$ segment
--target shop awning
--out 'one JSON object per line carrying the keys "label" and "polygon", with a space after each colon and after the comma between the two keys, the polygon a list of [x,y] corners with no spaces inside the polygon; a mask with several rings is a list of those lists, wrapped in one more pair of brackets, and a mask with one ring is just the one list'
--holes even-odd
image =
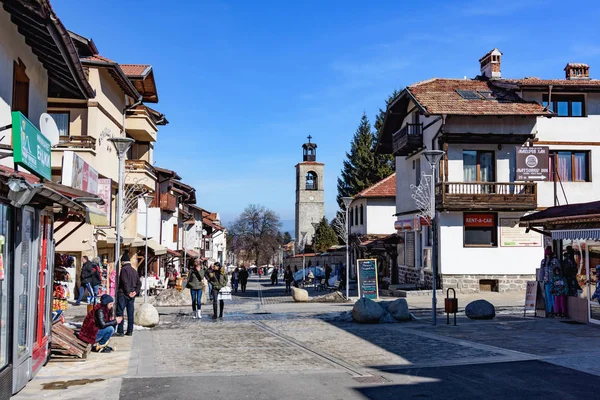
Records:
{"label": "shop awning", "polygon": [[572,230],[560,230],[552,231],[552,239],[555,240],[600,240],[600,229],[574,229]]}
{"label": "shop awning", "polygon": [[167,254],[167,249],[154,240],[149,238],[148,243],[148,247],[153,251],[156,256],[165,255]]}
{"label": "shop awning", "polygon": [[95,226],[108,226],[110,225],[107,214],[103,211],[95,207],[86,204],[87,211],[86,218],[86,222]]}
{"label": "shop awning", "polygon": [[[103,241],[109,244],[116,244],[116,233],[115,229],[111,228],[103,228],[96,231],[105,238],[99,238],[98,241]],[[122,235],[122,244],[127,245],[132,245],[135,239],[130,237],[126,237]]]}
{"label": "shop awning", "polygon": [[187,256],[192,258],[196,258],[200,257],[200,254],[193,250],[188,249],[184,250],[186,251]]}
{"label": "shop awning", "polygon": [[166,249],[166,253],[171,256],[174,257],[181,257],[181,254],[178,252],[170,249]]}

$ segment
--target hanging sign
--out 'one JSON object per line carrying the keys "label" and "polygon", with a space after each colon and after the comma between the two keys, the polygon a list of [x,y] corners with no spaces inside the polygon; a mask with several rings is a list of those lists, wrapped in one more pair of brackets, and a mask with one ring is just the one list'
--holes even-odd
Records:
{"label": "hanging sign", "polygon": [[378,286],[377,263],[376,259],[359,259],[357,261],[359,298],[378,299]]}
{"label": "hanging sign", "polygon": [[98,192],[98,172],[73,151],[65,151],[63,157],[62,184],[68,186],[96,195]]}
{"label": "hanging sign", "polygon": [[15,111],[11,113],[12,119],[12,142],[14,163],[25,168],[39,177],[49,180],[52,178],[51,171],[51,143],[22,113]]}
{"label": "hanging sign", "polygon": [[549,147],[521,147],[516,150],[516,181],[549,181]]}
{"label": "hanging sign", "polygon": [[106,214],[109,222],[109,227],[112,220],[112,179],[99,178],[98,181],[98,196],[104,200],[105,205],[98,205],[97,207]]}

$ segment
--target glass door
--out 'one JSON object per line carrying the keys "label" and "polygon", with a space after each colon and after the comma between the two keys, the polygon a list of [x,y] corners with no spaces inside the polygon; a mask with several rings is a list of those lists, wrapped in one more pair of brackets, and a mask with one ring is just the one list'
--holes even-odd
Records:
{"label": "glass door", "polygon": [[589,320],[591,323],[600,324],[600,299],[597,298],[593,300],[591,298],[597,289],[600,283],[596,274],[596,269],[600,264],[600,246],[589,246],[589,268],[587,268],[588,296],[589,316]]}

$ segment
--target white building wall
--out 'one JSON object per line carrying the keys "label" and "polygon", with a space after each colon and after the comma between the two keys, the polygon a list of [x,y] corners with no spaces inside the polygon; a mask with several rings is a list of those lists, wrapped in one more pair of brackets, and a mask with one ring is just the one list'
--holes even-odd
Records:
{"label": "white building wall", "polygon": [[[543,256],[543,243],[540,234],[540,247],[501,247],[499,242],[498,247],[464,247],[463,212],[443,212],[439,214],[440,230],[439,235],[440,251],[440,272],[445,275],[509,275],[514,274],[519,275],[534,274]],[[497,218],[520,218],[524,213],[499,212]],[[501,235],[498,231],[498,241]]]}
{"label": "white building wall", "polygon": [[[158,243],[160,236],[161,214],[160,208],[156,208],[148,207],[148,237],[157,241]],[[143,237],[146,233],[146,202],[141,198],[138,199],[137,234]]]}
{"label": "white building wall", "polygon": [[[47,110],[47,103],[48,81],[47,72],[37,57],[26,43],[24,38],[18,31],[16,26],[11,22],[9,13],[0,7],[0,126],[10,125],[11,121],[11,112],[13,89],[13,76],[14,62],[20,59],[26,67],[26,74],[30,80],[29,93],[29,112],[28,119],[39,129],[39,116]],[[14,162],[11,156],[1,160],[0,164],[12,167]],[[11,144],[11,138],[10,131],[5,131],[4,139],[0,142],[2,144]]]}
{"label": "white building wall", "polygon": [[394,216],[396,208],[395,203],[395,198],[368,198],[367,203],[365,220],[366,230],[367,234],[390,234],[395,233],[394,224],[396,217]]}
{"label": "white building wall", "polygon": [[[360,199],[353,200],[350,206],[350,210],[352,210],[352,214],[348,214],[353,217],[353,219],[350,230],[350,234],[365,235],[367,232],[366,218],[367,210],[367,198],[358,198]],[[360,207],[363,206],[363,222],[361,225],[360,216]],[[358,221],[358,223],[355,222]]]}

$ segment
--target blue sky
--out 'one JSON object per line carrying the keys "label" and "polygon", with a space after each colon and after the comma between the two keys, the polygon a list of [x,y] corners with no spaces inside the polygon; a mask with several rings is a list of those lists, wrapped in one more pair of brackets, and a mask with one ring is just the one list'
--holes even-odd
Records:
{"label": "blue sky", "polygon": [[563,77],[566,62],[590,63],[592,76],[600,79],[600,5],[594,1],[578,1],[575,10],[563,1],[538,0],[434,1],[427,2],[331,0],[311,1],[242,0],[232,1],[176,1],[52,0],[53,7],[67,28],[94,39],[102,55],[122,63],[150,63],[154,67],[160,101],[155,107],[166,114],[171,124],[160,129],[155,155],[156,165],[176,170],[185,182],[196,187],[199,206],[221,213],[223,221],[231,221],[250,203],[262,204],[276,211],[284,221],[294,219],[295,183],[294,165],[301,160],[301,145],[310,133],[318,144],[318,160],[325,163],[326,211],[328,218],[336,212],[336,180],[351,139],[364,111],[372,121],[389,93],[408,84],[433,77],[475,77],[479,72],[478,58],[496,46],[503,52],[502,69],[503,77]]}

